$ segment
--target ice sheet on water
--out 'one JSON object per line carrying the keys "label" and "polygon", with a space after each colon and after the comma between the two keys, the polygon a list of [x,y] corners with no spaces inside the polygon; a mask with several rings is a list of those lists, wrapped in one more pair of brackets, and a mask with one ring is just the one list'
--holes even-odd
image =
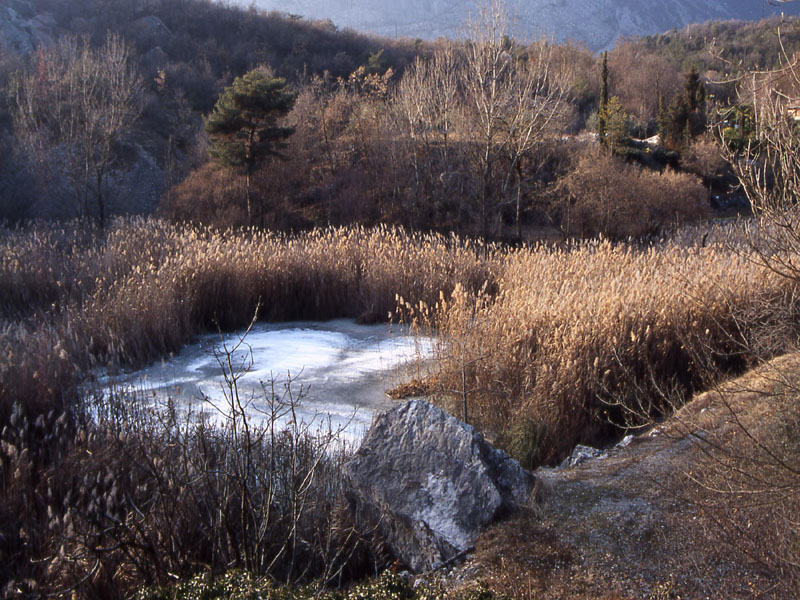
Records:
{"label": "ice sheet on water", "polygon": [[[267,407],[264,389],[279,396],[285,393],[288,377],[292,379],[291,391],[296,396],[302,392],[303,396],[297,417],[319,428],[347,429],[348,437],[359,437],[368,428],[374,412],[392,406],[384,392],[396,382],[391,379],[397,367],[430,354],[430,341],[417,340],[396,328],[392,333],[387,325],[358,325],[348,319],[321,323],[256,324],[233,356],[234,367],[248,368],[238,381],[240,397],[247,402],[249,415],[256,420],[264,420]],[[233,349],[240,340],[241,333],[202,336],[197,343],[186,347],[177,355],[136,372],[101,381],[103,386],[125,391],[146,391],[152,396],[162,399],[170,397],[196,412],[200,409],[211,418],[220,418],[226,404],[226,391],[219,362],[221,346]]]}

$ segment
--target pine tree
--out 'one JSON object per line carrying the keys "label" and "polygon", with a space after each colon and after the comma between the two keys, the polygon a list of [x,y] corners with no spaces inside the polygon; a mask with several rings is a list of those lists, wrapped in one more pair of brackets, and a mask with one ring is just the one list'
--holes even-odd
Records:
{"label": "pine tree", "polygon": [[608,100],[606,108],[606,117],[607,139],[606,143],[610,146],[611,150],[615,152],[624,147],[630,142],[630,120],[629,116],[623,107],[618,97],[614,96]]}
{"label": "pine tree", "polygon": [[673,149],[677,150],[687,145],[686,134],[691,131],[689,123],[691,112],[689,98],[685,95],[677,95],[671,104],[669,110],[669,131],[668,138],[670,145]]}
{"label": "pine tree", "polygon": [[658,122],[662,145],[677,149],[684,149],[690,145],[693,137],[704,131],[707,122],[706,109],[706,93],[704,84],[696,68],[692,67],[685,77],[683,94],[675,96],[668,110],[664,106],[663,101],[659,97],[659,109]]}
{"label": "pine tree", "polygon": [[600,143],[605,145],[606,141],[607,112],[608,106],[608,53],[606,50],[603,55],[601,74],[601,93],[600,104],[598,114],[598,138]]}
{"label": "pine tree", "polygon": [[658,112],[657,119],[659,142],[661,146],[666,146],[669,138],[671,122],[669,113],[664,102],[663,96],[659,91],[658,100]]}
{"label": "pine tree", "polygon": [[690,111],[695,111],[699,109],[705,97],[704,88],[697,69],[693,66],[690,71],[686,76],[684,86]]}
{"label": "pine tree", "polygon": [[688,107],[688,113],[686,117],[688,123],[685,125],[688,142],[693,137],[705,130],[707,121],[705,101],[706,99],[705,86],[696,68],[692,67],[689,73],[687,73],[684,86],[685,90],[686,103]]}
{"label": "pine tree", "polygon": [[279,126],[277,121],[289,113],[295,103],[295,95],[289,92],[285,79],[273,77],[266,68],[261,67],[253,70],[235,79],[232,85],[224,90],[211,113],[205,120],[205,127],[211,141],[210,156],[218,162],[229,167],[244,169],[246,178],[246,196],[248,221],[252,218],[251,185],[253,172],[257,164],[270,157],[286,158],[279,150],[284,149],[286,139],[294,133],[294,128]]}

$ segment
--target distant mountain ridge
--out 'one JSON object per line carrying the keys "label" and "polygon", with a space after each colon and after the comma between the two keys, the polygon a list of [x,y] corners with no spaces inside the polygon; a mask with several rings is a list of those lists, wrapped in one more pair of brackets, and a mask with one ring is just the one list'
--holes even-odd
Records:
{"label": "distant mountain ridge", "polygon": [[[515,23],[513,34],[521,39],[545,36],[560,41],[572,40],[584,42],[593,50],[609,49],[620,36],[645,35],[660,33],[693,23],[724,19],[754,20],[784,12],[788,15],[800,15],[800,2],[784,4],[779,7],[770,5],[764,0],[509,0],[508,6]],[[404,37],[430,39],[459,36],[463,24],[470,14],[475,14],[478,4],[469,0],[339,0],[254,0],[255,7],[265,10],[275,10],[312,19],[330,19],[337,27],[347,27],[388,37]],[[244,5],[251,0],[236,0]]]}

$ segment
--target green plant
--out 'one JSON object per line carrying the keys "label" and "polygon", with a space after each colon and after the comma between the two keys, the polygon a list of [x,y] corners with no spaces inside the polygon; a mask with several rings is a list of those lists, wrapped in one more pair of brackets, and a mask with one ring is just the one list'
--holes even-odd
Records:
{"label": "green plant", "polygon": [[278,125],[279,119],[286,116],[293,107],[296,95],[289,93],[285,79],[273,77],[268,69],[262,67],[253,70],[235,79],[232,85],[224,90],[217,102],[212,113],[205,119],[205,128],[211,139],[210,153],[212,158],[224,165],[244,168],[246,181],[246,204],[248,221],[252,216],[251,197],[251,183],[255,166],[270,157],[284,157],[280,151],[285,145],[285,140],[295,132],[294,128]]}

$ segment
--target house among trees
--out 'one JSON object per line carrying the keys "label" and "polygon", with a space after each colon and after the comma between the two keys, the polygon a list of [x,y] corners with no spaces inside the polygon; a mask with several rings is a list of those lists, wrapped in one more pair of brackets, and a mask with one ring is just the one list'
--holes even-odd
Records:
{"label": "house among trees", "polygon": [[796,121],[800,121],[800,99],[798,99],[790,102],[787,108],[788,114]]}

